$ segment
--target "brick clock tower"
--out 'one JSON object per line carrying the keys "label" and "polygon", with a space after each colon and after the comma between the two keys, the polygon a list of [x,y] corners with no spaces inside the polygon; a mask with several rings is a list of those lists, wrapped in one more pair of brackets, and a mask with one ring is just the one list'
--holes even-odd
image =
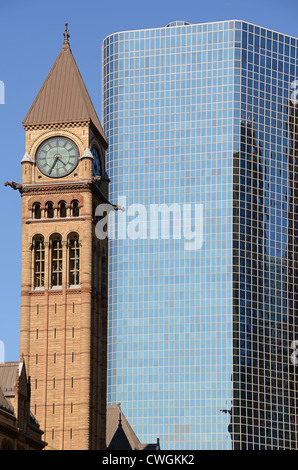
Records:
{"label": "brick clock tower", "polygon": [[76,449],[88,450],[105,448],[106,421],[107,266],[107,240],[97,240],[95,233],[95,208],[101,203],[108,201],[108,180],[105,173],[105,153],[108,143],[70,49],[68,29],[66,24],[62,49],[24,120],[26,149],[22,164],[22,185],[6,183],[21,191],[22,198],[22,264],[20,354],[24,360],[31,379],[31,409],[39,422],[49,449],[67,450]]}

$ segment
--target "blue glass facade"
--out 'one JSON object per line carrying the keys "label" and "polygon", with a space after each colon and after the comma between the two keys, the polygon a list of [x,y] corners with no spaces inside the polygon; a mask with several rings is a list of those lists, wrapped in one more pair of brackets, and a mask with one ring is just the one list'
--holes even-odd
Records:
{"label": "blue glass facade", "polygon": [[[295,92],[297,40],[239,21],[192,25],[178,21],[163,28],[116,33],[105,39],[103,46],[103,124],[109,143],[107,158],[111,201],[116,204],[124,201],[126,211],[116,221],[116,234],[109,243],[108,403],[119,403],[141,442],[154,442],[159,436],[162,449],[231,449],[292,448],[296,446],[296,412],[295,367],[291,361],[291,343],[296,340],[295,309],[296,295],[294,287],[296,278],[295,231]],[[150,237],[153,220],[149,218],[152,205],[173,209],[175,215],[166,234],[160,229],[158,236]],[[193,235],[200,224],[200,243],[190,245],[184,225],[186,204],[190,210]],[[143,217],[131,226],[137,205]],[[196,204],[202,212],[195,213]]]}

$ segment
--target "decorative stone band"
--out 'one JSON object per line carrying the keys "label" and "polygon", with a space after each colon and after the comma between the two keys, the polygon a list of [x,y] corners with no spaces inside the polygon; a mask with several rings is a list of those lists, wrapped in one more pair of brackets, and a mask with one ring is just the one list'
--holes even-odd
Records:
{"label": "decorative stone band", "polygon": [[23,185],[22,188],[22,194],[30,195],[42,193],[54,194],[59,193],[84,191],[92,189],[97,184],[98,180],[97,178],[93,178],[90,180],[75,182],[66,182],[45,184]]}
{"label": "decorative stone band", "polygon": [[23,124],[23,126],[26,131],[33,130],[57,129],[70,128],[85,127],[89,127],[92,123],[90,119],[86,121],[82,121],[62,122],[42,123],[28,124]]}

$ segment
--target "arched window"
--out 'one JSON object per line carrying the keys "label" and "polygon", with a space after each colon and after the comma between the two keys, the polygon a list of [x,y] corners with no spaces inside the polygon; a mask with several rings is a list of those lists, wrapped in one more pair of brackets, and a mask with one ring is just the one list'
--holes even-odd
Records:
{"label": "arched window", "polygon": [[77,200],[73,200],[75,201],[72,201],[71,206],[71,215],[74,217],[78,217],[79,215],[79,202]]}
{"label": "arched window", "polygon": [[66,205],[65,201],[61,201],[59,204],[59,216],[63,218],[67,217],[66,216]]}
{"label": "arched window", "polygon": [[80,281],[80,249],[79,238],[78,234],[71,234],[69,237],[69,285],[79,285]]}
{"label": "arched window", "polygon": [[34,203],[33,208],[33,218],[36,219],[40,219],[41,217],[41,207],[40,203],[36,202],[38,203]]}
{"label": "arched window", "polygon": [[58,286],[62,286],[62,282],[63,260],[62,239],[60,235],[54,235],[51,239],[51,286],[53,287]]}
{"label": "arched window", "polygon": [[45,264],[45,253],[44,240],[43,236],[39,235],[34,238],[33,242],[34,258],[34,286],[35,288],[40,287],[44,287]]}
{"label": "arched window", "polygon": [[46,205],[46,217],[49,218],[53,218],[54,216],[54,207],[52,202],[48,202]]}

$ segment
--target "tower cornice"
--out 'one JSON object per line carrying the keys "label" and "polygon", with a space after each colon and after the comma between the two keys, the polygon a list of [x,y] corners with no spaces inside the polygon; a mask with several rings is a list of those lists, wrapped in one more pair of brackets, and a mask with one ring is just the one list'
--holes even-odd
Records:
{"label": "tower cornice", "polygon": [[92,126],[91,120],[79,120],[77,121],[72,121],[64,122],[66,121],[56,122],[46,122],[38,123],[24,124],[24,127],[25,131],[40,130],[46,130],[70,128],[83,127],[88,127]]}
{"label": "tower cornice", "polygon": [[28,184],[22,186],[22,195],[25,194],[27,195],[44,193],[50,194],[63,193],[91,190],[96,182],[92,179],[90,180],[71,181],[61,182],[51,182],[36,184]]}

